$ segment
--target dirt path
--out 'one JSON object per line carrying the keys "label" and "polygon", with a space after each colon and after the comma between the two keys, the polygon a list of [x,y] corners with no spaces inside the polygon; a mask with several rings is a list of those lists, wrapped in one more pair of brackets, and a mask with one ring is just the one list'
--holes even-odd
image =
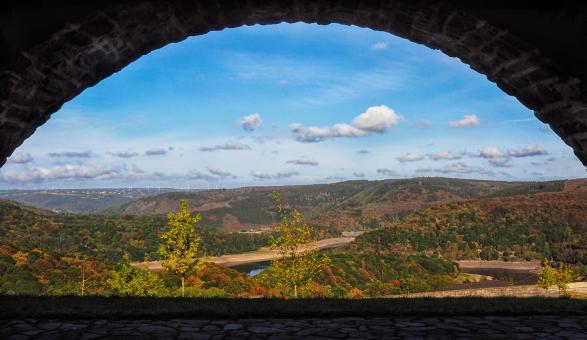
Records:
{"label": "dirt path", "polygon": [[[224,255],[210,258],[209,261],[217,264],[221,264],[225,266],[230,267],[239,265],[259,262],[272,260],[279,257],[279,254],[275,251],[270,250],[265,247],[257,251],[237,254]],[[320,250],[341,247],[353,241],[356,237],[340,237],[336,238],[330,238],[317,241],[316,245]],[[138,267],[146,268],[152,271],[162,271],[161,261],[149,261],[147,262],[136,262],[132,264]]]}
{"label": "dirt path", "polygon": [[525,271],[532,272],[536,273],[540,271],[541,267],[540,261],[516,261],[512,262],[498,261],[479,261],[467,260],[465,261],[456,261],[462,271],[472,270],[477,269],[501,269],[506,270]]}

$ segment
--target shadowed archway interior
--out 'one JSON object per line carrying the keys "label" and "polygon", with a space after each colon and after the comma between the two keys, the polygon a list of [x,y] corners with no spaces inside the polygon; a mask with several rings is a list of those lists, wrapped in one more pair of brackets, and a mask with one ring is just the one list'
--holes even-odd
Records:
{"label": "shadowed archway interior", "polygon": [[210,31],[255,24],[272,24],[281,22],[334,23],[359,26],[387,32],[427,46],[458,58],[534,111],[537,118],[546,123],[574,150],[576,156],[587,166],[587,68],[583,62],[587,57],[587,36],[579,32],[587,32],[587,5],[560,2],[536,6],[532,9],[508,6],[496,7],[496,3],[471,5],[464,1],[395,0],[383,1],[292,0],[246,1],[189,1],[170,0],[132,2],[102,1],[92,5],[73,5],[56,1],[49,7],[32,7],[23,2],[5,5],[0,10],[0,114],[0,165],[14,150],[67,101],[150,51],[195,35],[201,35]]}

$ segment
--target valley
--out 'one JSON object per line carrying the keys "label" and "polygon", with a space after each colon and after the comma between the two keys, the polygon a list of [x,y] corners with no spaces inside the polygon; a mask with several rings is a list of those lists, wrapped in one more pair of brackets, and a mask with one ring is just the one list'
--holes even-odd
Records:
{"label": "valley", "polygon": [[[255,278],[230,268],[238,265],[253,264],[275,258],[275,253],[267,250],[276,216],[273,212],[272,191],[279,189],[288,208],[300,209],[305,221],[314,227],[319,247],[331,260],[314,280],[310,296],[353,297],[380,296],[446,289],[463,283],[459,275],[470,271],[466,261],[514,263],[547,259],[566,262],[580,278],[587,272],[587,180],[544,182],[501,182],[430,178],[417,178],[403,180],[357,181],[301,186],[265,187],[193,192],[169,192],[140,198],[94,213],[56,212],[0,200],[0,291],[4,294],[78,294],[83,271],[87,277],[83,279],[88,295],[111,295],[106,283],[127,254],[129,259],[156,271],[160,270],[159,238],[167,223],[164,212],[176,210],[179,199],[188,199],[192,211],[203,215],[199,225],[202,242],[200,255],[209,257],[210,263],[202,270],[189,274],[190,294],[230,296],[280,296],[267,282],[261,268],[255,271]],[[172,274],[160,272],[161,276],[170,294],[177,283]]]}

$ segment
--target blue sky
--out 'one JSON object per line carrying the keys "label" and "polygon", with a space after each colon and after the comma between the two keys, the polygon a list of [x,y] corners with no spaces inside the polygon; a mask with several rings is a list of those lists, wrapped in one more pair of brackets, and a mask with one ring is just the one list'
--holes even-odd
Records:
{"label": "blue sky", "polygon": [[281,24],[236,28],[194,37],[150,53],[71,100],[17,150],[0,171],[0,187],[27,189],[37,188],[132,187],[160,186],[185,188],[230,187],[258,185],[320,183],[352,179],[372,179],[438,176],[503,180],[537,180],[584,177],[585,170],[566,145],[524,106],[455,58],[382,32],[338,25]]}

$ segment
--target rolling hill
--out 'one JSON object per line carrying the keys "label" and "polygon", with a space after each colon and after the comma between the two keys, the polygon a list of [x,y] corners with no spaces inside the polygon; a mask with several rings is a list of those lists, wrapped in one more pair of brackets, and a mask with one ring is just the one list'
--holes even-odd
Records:
{"label": "rolling hill", "polygon": [[330,184],[325,184],[273,187],[254,187],[193,192],[171,192],[143,198],[104,210],[104,214],[125,215],[161,215],[177,208],[179,199],[189,199],[192,210],[202,213],[202,223],[207,226],[229,231],[262,228],[271,225],[273,217],[272,190],[281,190],[284,201],[303,212],[306,219],[314,224],[336,228],[340,230],[353,230],[375,228],[382,223],[392,221],[424,207],[485,197],[493,197],[519,195],[540,192],[554,192],[563,190],[565,181],[541,182],[513,182],[470,180],[443,178],[415,178],[406,179],[375,181],[349,181]]}
{"label": "rolling hill", "polygon": [[390,222],[383,228],[359,236],[346,251],[363,253],[392,254],[419,254],[436,255],[449,260],[471,259],[492,260],[500,258],[507,260],[551,259],[571,263],[587,263],[587,180],[582,180],[565,181],[561,191],[537,191],[533,188],[519,188],[472,200],[442,204],[422,209],[398,220]]}
{"label": "rolling hill", "polygon": [[[465,259],[491,259],[522,260],[548,258],[577,264],[576,268],[587,262],[587,179],[534,183],[477,181],[437,178],[422,178],[409,180],[357,181],[323,185],[280,187],[284,200],[293,207],[303,210],[311,221],[319,221],[321,237],[330,237],[338,231],[324,226],[338,226],[379,227],[360,236],[348,246],[326,251],[333,261],[317,279],[321,286],[318,296],[347,296],[352,293],[373,295],[430,290],[452,283],[454,271],[451,261]],[[132,260],[157,259],[159,236],[166,224],[163,212],[176,208],[178,199],[189,198],[194,208],[202,213],[202,246],[205,254],[216,255],[249,251],[267,244],[268,234],[221,233],[215,219],[226,213],[261,226],[272,222],[272,188],[247,188],[243,189],[172,193],[145,198],[110,209],[108,214],[86,214],[58,213],[0,200],[0,293],[19,294],[70,294],[78,292],[81,268],[86,268],[92,276],[92,293],[106,294],[105,279],[121,260],[124,253],[130,253]],[[219,287],[235,296],[244,294],[242,289],[233,290],[233,283],[228,269],[217,269],[214,275],[204,280],[209,287]]]}

